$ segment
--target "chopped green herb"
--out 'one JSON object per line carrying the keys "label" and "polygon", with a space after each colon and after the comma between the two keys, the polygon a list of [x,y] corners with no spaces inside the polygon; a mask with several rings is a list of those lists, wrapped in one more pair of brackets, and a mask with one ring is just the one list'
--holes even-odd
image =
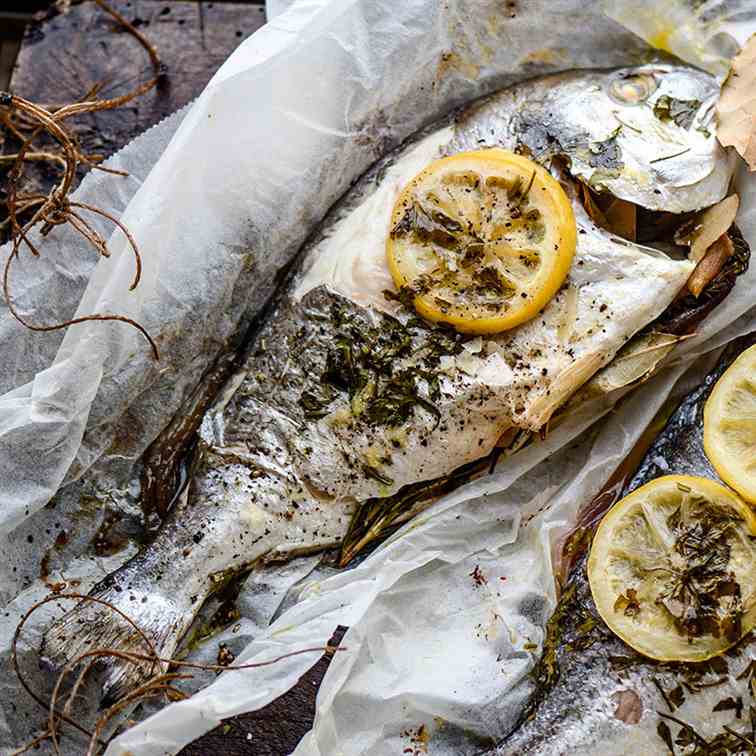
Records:
{"label": "chopped green herb", "polygon": [[609,172],[615,172],[621,168],[623,164],[621,158],[621,151],[617,143],[617,138],[621,130],[622,126],[618,126],[605,140],[594,142],[589,145],[589,153],[588,162],[591,167],[603,170]]}
{"label": "chopped green herb", "polygon": [[700,100],[686,100],[674,98],[667,95],[662,95],[657,100],[653,108],[654,115],[660,120],[664,121],[671,120],[679,127],[685,129],[689,129],[701,104]]}
{"label": "chopped green herb", "polygon": [[323,389],[323,393],[320,397],[310,391],[303,392],[300,398],[300,404],[304,411],[305,418],[311,420],[316,420],[328,415],[328,406],[334,397],[326,385]]}
{"label": "chopped green herb", "polygon": [[[319,387],[311,388],[299,397],[306,419],[319,419],[333,410],[332,403],[340,396],[348,401],[352,416],[370,425],[398,426],[410,419],[416,408],[422,408],[434,416],[436,425],[440,420],[440,413],[434,403],[440,398],[440,384],[437,370],[442,356],[458,354],[462,348],[462,337],[452,330],[436,327],[431,328],[419,318],[412,318],[405,324],[388,315],[382,315],[377,325],[349,315],[344,307],[334,305],[331,318],[338,335],[327,353]],[[394,297],[403,300],[403,293]]]}
{"label": "chopped green herb", "polygon": [[[728,541],[729,531],[737,521],[737,517],[723,511],[707,514],[699,519],[686,520],[679,507],[668,519],[668,524],[676,536],[675,551],[683,557],[684,566],[675,570],[669,587],[659,600],[673,618],[680,632],[692,637],[708,634],[718,637],[722,635],[734,642],[740,637],[743,608],[740,592],[740,587],[729,568],[730,548]],[[689,497],[689,506],[695,506],[696,500]]]}
{"label": "chopped green herb", "polygon": [[[712,709],[713,712],[718,712],[732,710],[742,712],[743,705],[742,698],[735,699],[731,697],[728,697],[717,703]],[[739,713],[735,715],[739,718],[740,714]]]}

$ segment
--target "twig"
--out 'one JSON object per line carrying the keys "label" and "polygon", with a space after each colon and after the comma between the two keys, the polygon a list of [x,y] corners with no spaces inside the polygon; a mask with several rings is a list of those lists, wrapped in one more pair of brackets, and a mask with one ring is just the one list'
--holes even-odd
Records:
{"label": "twig", "polygon": [[141,276],[142,266],[141,257],[136,243],[132,235],[123,223],[114,216],[101,209],[87,203],[77,202],[69,202],[70,207],[78,207],[89,211],[99,215],[111,221],[123,232],[133,251],[136,263],[136,269],[135,276],[129,290],[133,290],[138,286]]}
{"label": "twig", "polygon": [[[68,723],[90,738],[87,754],[94,754],[96,746],[106,746],[101,737],[104,728],[110,720],[127,706],[140,700],[160,694],[186,695],[167,683],[172,681],[190,679],[191,675],[173,673],[156,673],[156,667],[161,664],[167,668],[186,668],[221,672],[266,667],[295,656],[317,652],[331,655],[345,647],[319,646],[306,648],[284,654],[265,661],[234,665],[226,665],[195,663],[178,659],[161,657],[146,635],[131,618],[111,603],[93,596],[75,593],[49,595],[31,606],[18,623],[11,647],[11,658],[14,671],[25,690],[48,714],[48,730],[26,746],[25,751],[42,740],[50,739],[55,753],[59,754],[59,727],[61,722]],[[49,701],[45,702],[30,687],[21,672],[17,654],[17,647],[23,628],[32,614],[47,603],[65,600],[89,601],[106,607],[124,619],[136,632],[149,653],[140,653],[112,648],[97,648],[83,653],[68,662],[59,673]],[[115,657],[133,664],[151,664],[149,672],[152,677],[115,703],[100,716],[91,732],[71,718],[71,707],[88,674],[93,670],[100,658]],[[85,667],[78,675],[61,711],[57,706],[63,685],[69,674],[86,661]]]}
{"label": "twig", "polygon": [[[37,161],[42,162],[57,162],[65,168],[66,164],[65,160],[59,155],[55,153],[40,151],[42,152],[27,152],[24,156],[24,160],[33,162]],[[1,154],[0,157],[0,163],[11,162],[16,162],[19,153]]]}
{"label": "twig", "polygon": [[[55,117],[27,100],[5,93],[0,93],[0,104],[5,104],[34,115],[45,128],[59,141],[64,152],[65,168],[60,182],[40,205],[31,218],[23,226],[18,222],[16,200],[16,183],[30,139],[22,144],[10,174],[8,205],[12,243],[11,252],[6,261],[3,272],[3,291],[10,314],[23,325],[33,331],[54,331],[80,323],[95,321],[117,321],[127,323],[141,332],[149,342],[155,359],[159,361],[159,352],[156,344],[144,327],[132,318],[114,314],[94,314],[71,319],[52,325],[38,325],[29,323],[18,311],[11,297],[9,276],[11,263],[18,255],[20,244],[25,243],[33,255],[38,255],[39,251],[29,239],[28,232],[38,224],[42,224],[41,234],[45,235],[56,225],[68,223],[95,247],[101,255],[108,257],[106,244],[100,235],[79,215],[71,211],[71,204],[67,197],[76,172],[77,157],[71,141],[56,120],[66,109],[61,110]],[[126,235],[137,259],[137,272],[131,290],[138,282],[141,271],[141,260],[133,237],[125,230],[125,226],[109,214],[85,203],[77,203],[80,207],[113,220]]]}
{"label": "twig", "polygon": [[[74,203],[68,199],[79,164],[85,164],[93,168],[118,175],[128,175],[123,171],[99,165],[103,156],[83,154],[76,141],[62,126],[62,122],[75,116],[119,107],[140,96],[159,84],[165,78],[165,70],[156,49],[138,29],[103,0],[94,1],[141,44],[148,53],[155,76],[125,94],[105,99],[95,99],[104,87],[104,82],[96,83],[79,102],[45,108],[10,93],[0,92],[0,107],[8,110],[0,114],[0,121],[21,144],[17,152],[0,156],[0,163],[10,163],[8,195],[6,203],[8,218],[0,223],[0,229],[10,227],[11,251],[3,270],[3,291],[10,314],[21,324],[33,331],[53,331],[89,321],[119,321],[135,327],[148,341],[155,359],[159,360],[159,349],[144,327],[131,318],[122,315],[102,313],[75,318],[51,325],[30,324],[18,311],[10,294],[10,266],[13,258],[18,257],[21,245],[25,245],[33,256],[39,256],[40,251],[30,239],[29,232],[39,224],[41,236],[47,235],[55,226],[68,224],[93,246],[101,257],[110,257],[105,239],[74,207],[92,212],[110,220],[123,232],[135,256],[136,271],[129,290],[137,286],[141,277],[142,264],[138,248],[133,237],[120,220],[105,211],[85,203]],[[31,161],[51,161],[61,165],[62,174],[58,182],[47,195],[23,201],[17,188],[24,163]],[[59,145],[61,153],[31,149],[31,145],[40,133],[48,133]],[[33,214],[25,223],[21,223],[19,215],[32,210]],[[31,134],[23,134],[24,129],[30,130]]]}

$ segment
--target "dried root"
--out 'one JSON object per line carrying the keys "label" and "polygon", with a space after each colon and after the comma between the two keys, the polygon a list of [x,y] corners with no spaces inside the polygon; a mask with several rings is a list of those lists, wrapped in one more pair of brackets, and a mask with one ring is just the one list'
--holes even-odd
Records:
{"label": "dried root", "polygon": [[[126,237],[135,257],[135,273],[129,290],[137,286],[141,277],[142,263],[136,241],[121,221],[105,211],[88,204],[72,201],[69,196],[72,191],[78,168],[83,165],[119,175],[126,173],[98,165],[104,158],[100,155],[86,155],[81,151],[75,138],[63,125],[64,121],[78,115],[119,107],[149,91],[165,79],[166,74],[156,49],[134,26],[102,0],[94,1],[140,42],[149,56],[153,71],[153,77],[124,95],[105,99],[96,99],[103,85],[95,85],[80,102],[44,107],[8,92],[0,92],[0,126],[21,145],[15,153],[0,155],[0,165],[10,163],[6,202],[7,218],[0,223],[0,229],[7,228],[10,235],[11,251],[3,266],[3,293],[10,313],[21,324],[33,331],[52,331],[88,321],[121,321],[139,330],[149,342],[154,358],[159,359],[158,346],[143,326],[129,317],[107,313],[93,314],[50,325],[33,324],[21,315],[13,302],[10,283],[10,267],[24,246],[34,258],[40,256],[40,249],[30,240],[30,232],[36,228],[44,239],[56,226],[68,224],[90,243],[102,257],[110,257],[106,241],[84,214],[95,214],[110,220]],[[60,168],[62,173],[56,185],[46,194],[20,191],[19,186],[25,163],[47,161]],[[33,142],[43,134],[48,134],[57,144],[57,149],[33,149]]]}
{"label": "dried root", "polygon": [[[89,738],[86,754],[90,756],[101,753],[107,746],[103,733],[109,722],[126,708],[148,699],[163,696],[169,701],[185,699],[187,695],[172,685],[175,681],[191,679],[192,675],[171,671],[180,668],[214,671],[220,673],[229,670],[249,669],[269,666],[291,657],[311,653],[332,654],[345,647],[317,646],[288,653],[263,662],[243,664],[204,664],[158,656],[152,643],[131,618],[107,601],[87,595],[74,593],[54,593],[34,604],[23,616],[16,627],[11,649],[11,661],[15,672],[23,688],[47,713],[47,729],[15,753],[22,754],[49,740],[55,753],[59,755],[62,725],[68,725]],[[17,648],[24,627],[33,613],[46,604],[63,600],[89,601],[106,606],[133,627],[144,647],[142,653],[105,648],[93,649],[82,654],[65,665],[58,676],[49,701],[45,700],[32,689],[22,673],[18,659]],[[90,730],[72,718],[72,706],[88,676],[96,667],[98,659],[114,656],[133,664],[151,663],[153,672],[150,679],[120,699],[104,711]],[[64,696],[63,685],[77,669],[79,670],[72,686]],[[168,672],[160,671],[167,666]]]}

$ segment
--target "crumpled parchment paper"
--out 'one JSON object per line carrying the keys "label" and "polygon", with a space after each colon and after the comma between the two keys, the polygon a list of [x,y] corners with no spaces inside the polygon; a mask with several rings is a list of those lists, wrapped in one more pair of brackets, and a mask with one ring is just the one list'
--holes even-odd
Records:
{"label": "crumpled parchment paper", "polygon": [[756,29],[756,10],[750,0],[731,0],[723,4],[717,0],[667,0],[663,6],[643,0],[625,0],[618,2],[611,0],[602,0],[602,6],[606,14],[657,47],[710,72],[722,80],[727,74],[730,60]]}
{"label": "crumpled parchment paper", "polygon": [[[112,259],[92,265],[69,240],[38,269],[26,262],[16,297],[39,320],[107,309],[136,316],[160,340],[165,362],[154,366],[139,336],[124,326],[86,325],[43,341],[17,329],[3,312],[0,333],[19,347],[18,358],[0,370],[0,475],[4,481],[0,522],[11,557],[30,563],[55,542],[57,517],[88,533],[106,503],[138,523],[137,458],[177,408],[222,344],[258,311],[273,289],[273,280],[330,204],[380,153],[454,105],[531,75],[563,69],[634,64],[645,56],[645,45],[594,5],[570,0],[503,4],[493,0],[434,2],[427,0],[300,0],[237,49],[188,113],[154,129],[117,156],[134,176],[117,189],[109,176],[81,187],[97,202],[120,211],[146,256],[144,283],[133,295],[126,292],[133,263],[118,233],[111,238]],[[747,311],[752,303],[753,271],[707,322],[698,337],[685,342],[671,357],[672,366],[613,410],[610,403],[587,408],[540,444],[524,450],[491,476],[456,492],[408,525],[354,570],[329,575],[311,560],[256,571],[240,598],[244,618],[224,636],[245,647],[237,661],[259,660],[327,641],[337,623],[351,627],[320,689],[316,725],[296,751],[303,754],[393,753],[411,745],[420,724],[428,727],[431,753],[473,753],[511,728],[530,686],[526,675],[537,657],[554,596],[550,546],[617,465],[697,356],[704,355],[688,380],[699,378],[715,347],[755,325]],[[225,673],[190,700],[171,705],[113,741],[107,753],[161,754],[174,752],[227,716],[260,707],[290,687],[316,659],[300,655],[269,668]],[[0,635],[6,702],[16,695],[6,652],[18,615],[47,589],[28,573],[20,579],[11,562],[3,566],[10,583]],[[132,553],[131,545],[112,558],[90,560],[87,537],[80,535],[57,569],[87,586]],[[34,717],[0,704],[0,733],[7,743],[23,743]],[[756,243],[754,183],[741,176],[741,229]],[[32,659],[44,619],[32,626],[22,652]],[[282,614],[275,611],[288,587],[297,583]],[[52,509],[40,510],[66,479]],[[79,287],[58,295],[65,277]]]}

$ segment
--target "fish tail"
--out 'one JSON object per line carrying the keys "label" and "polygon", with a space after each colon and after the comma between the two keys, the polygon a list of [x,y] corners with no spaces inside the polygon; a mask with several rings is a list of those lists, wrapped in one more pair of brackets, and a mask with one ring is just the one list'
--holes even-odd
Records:
{"label": "fish tail", "polygon": [[[192,614],[175,600],[156,591],[154,586],[130,587],[124,577],[131,571],[128,564],[108,576],[90,591],[88,600],[83,600],[52,624],[44,635],[41,648],[41,656],[44,662],[59,671],[83,655],[96,650],[124,652],[169,659],[173,656],[177,645],[191,621]],[[167,668],[167,661],[130,660],[121,656],[103,654],[96,659],[95,668],[102,676],[102,708],[108,707],[130,692]]]}

